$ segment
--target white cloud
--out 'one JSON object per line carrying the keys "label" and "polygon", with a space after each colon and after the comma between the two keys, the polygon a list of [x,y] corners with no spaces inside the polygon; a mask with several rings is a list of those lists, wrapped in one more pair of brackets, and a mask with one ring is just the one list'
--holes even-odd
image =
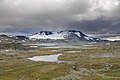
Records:
{"label": "white cloud", "polygon": [[[73,16],[73,19],[80,21],[85,20],[94,20],[102,16],[104,16],[105,19],[116,18],[120,17],[118,10],[119,12],[120,10],[119,11],[120,5],[120,1],[118,0],[90,0],[90,2],[91,8],[90,6],[89,11],[83,14],[77,14]],[[116,15],[117,14],[119,15]]]}

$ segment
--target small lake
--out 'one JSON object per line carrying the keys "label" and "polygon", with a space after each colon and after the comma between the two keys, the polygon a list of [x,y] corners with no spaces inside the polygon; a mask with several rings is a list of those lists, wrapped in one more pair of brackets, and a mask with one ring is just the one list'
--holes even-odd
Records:
{"label": "small lake", "polygon": [[53,54],[55,55],[51,55],[41,56],[35,56],[31,58],[26,58],[32,61],[36,61],[36,62],[40,61],[47,62],[60,62],[58,59],[59,56],[63,54]]}

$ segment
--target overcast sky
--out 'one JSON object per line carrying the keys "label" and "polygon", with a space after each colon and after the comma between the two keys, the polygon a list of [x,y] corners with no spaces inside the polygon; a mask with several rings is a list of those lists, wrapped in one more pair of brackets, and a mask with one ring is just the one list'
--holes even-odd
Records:
{"label": "overcast sky", "polygon": [[23,33],[25,34],[37,32],[41,30],[54,30],[52,31],[61,30],[66,30],[70,29],[81,30],[87,33],[111,33],[111,34],[115,33],[120,34],[120,0],[0,0],[0,33]]}

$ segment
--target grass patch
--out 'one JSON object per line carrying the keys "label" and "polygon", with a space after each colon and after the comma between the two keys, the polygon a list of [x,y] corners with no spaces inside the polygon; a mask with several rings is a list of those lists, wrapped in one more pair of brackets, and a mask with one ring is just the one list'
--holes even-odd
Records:
{"label": "grass patch", "polygon": [[[96,48],[73,48],[64,48],[54,49],[47,48],[49,49],[43,48],[41,48],[33,50],[20,50],[6,51],[2,50],[0,53],[0,80],[119,80],[120,78],[120,46],[116,46],[112,45],[114,46],[99,46]],[[51,55],[49,54],[64,54],[58,58],[60,59],[58,60],[64,61],[66,62],[58,63],[40,62],[35,62],[27,60],[27,58],[35,56]],[[110,54],[112,56],[105,57],[102,55],[108,55]],[[70,52],[69,54],[69,51],[74,51],[73,52]],[[75,51],[77,51],[79,52],[74,52]],[[116,55],[118,56],[113,56]]]}

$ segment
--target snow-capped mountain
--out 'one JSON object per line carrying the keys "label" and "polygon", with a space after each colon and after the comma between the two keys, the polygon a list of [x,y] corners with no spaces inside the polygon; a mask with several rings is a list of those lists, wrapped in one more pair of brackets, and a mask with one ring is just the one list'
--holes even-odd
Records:
{"label": "snow-capped mountain", "polygon": [[90,37],[86,35],[80,31],[72,30],[64,30],[66,31],[61,31],[57,32],[53,31],[41,31],[38,33],[32,34],[34,35],[29,36],[29,39],[38,39],[36,40],[43,39],[52,39],[56,40],[60,39],[73,40],[86,41],[93,41],[98,42],[102,40],[98,38],[96,38]]}

